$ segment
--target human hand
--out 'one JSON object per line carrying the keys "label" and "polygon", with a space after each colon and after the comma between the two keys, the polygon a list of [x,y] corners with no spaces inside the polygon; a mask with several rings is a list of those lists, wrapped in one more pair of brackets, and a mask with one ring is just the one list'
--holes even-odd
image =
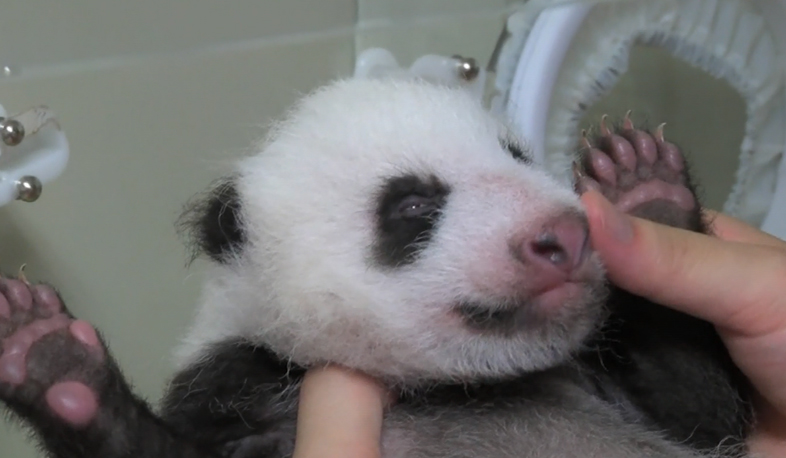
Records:
{"label": "human hand", "polygon": [[767,456],[786,456],[786,243],[730,217],[712,212],[706,213],[716,237],[712,237],[657,224],[620,213],[599,193],[591,191],[581,196],[589,216],[592,244],[602,258],[612,281],[624,289],[659,303],[704,319],[714,324],[735,362],[756,388],[760,397],[757,407],[758,424],[751,440],[751,449]]}
{"label": "human hand", "polygon": [[363,374],[336,366],[308,370],[301,387],[295,450],[292,458],[376,458],[380,458],[380,441],[383,412],[392,399],[387,390],[373,379]]}

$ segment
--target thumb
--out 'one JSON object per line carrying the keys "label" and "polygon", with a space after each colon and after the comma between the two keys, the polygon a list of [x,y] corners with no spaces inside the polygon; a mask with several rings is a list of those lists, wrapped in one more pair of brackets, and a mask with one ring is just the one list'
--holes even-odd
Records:
{"label": "thumb", "polygon": [[722,331],[749,336],[766,334],[786,326],[786,312],[781,295],[774,286],[786,281],[786,251],[775,247],[724,241],[701,234],[665,226],[622,214],[599,193],[591,191],[581,196],[588,213],[592,243],[604,262],[610,279],[621,288],[659,303],[712,322]]}

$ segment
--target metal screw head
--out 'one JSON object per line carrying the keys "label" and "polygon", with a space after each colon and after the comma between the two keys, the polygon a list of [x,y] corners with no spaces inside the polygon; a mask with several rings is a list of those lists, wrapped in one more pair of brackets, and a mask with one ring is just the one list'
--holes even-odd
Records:
{"label": "metal screw head", "polygon": [[37,200],[42,193],[42,183],[37,177],[31,176],[24,176],[17,181],[16,184],[18,195],[17,199],[26,202],[33,202]]}
{"label": "metal screw head", "polygon": [[480,72],[480,68],[477,63],[475,59],[471,58],[466,58],[455,54],[454,58],[458,61],[458,74],[460,78],[466,81],[472,81],[477,78]]}
{"label": "metal screw head", "polygon": [[20,122],[14,119],[5,119],[0,122],[0,138],[2,142],[9,146],[15,146],[21,143],[25,136],[24,127]]}

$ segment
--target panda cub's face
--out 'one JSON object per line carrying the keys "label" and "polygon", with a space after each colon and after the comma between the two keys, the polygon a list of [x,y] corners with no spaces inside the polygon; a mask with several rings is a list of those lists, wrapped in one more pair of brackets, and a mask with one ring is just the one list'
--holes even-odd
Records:
{"label": "panda cub's face", "polygon": [[534,165],[520,142],[465,92],[418,81],[349,80],[331,85],[305,98],[273,132],[256,154],[241,161],[231,189],[233,204],[221,206],[223,219],[233,224],[214,233],[237,235],[232,242],[206,242],[206,248],[220,264],[205,291],[203,309],[190,339],[194,346],[238,335],[261,344],[302,365],[333,361],[403,384],[499,377],[546,367],[564,360],[599,323],[605,293],[602,268],[588,246],[586,221],[576,195]]}

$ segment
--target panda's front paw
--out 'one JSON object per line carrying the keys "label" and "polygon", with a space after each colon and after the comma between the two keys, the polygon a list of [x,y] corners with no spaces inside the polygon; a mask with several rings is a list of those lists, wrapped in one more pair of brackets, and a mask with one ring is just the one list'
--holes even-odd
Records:
{"label": "panda's front paw", "polygon": [[622,211],[629,214],[676,227],[696,230],[700,228],[700,207],[691,186],[683,154],[679,148],[665,139],[662,125],[653,133],[636,129],[627,115],[620,128],[615,131],[608,127],[604,116],[600,124],[600,133],[593,142],[584,135],[582,139],[583,144],[581,165],[579,170],[576,185],[579,190],[596,189],[602,193]]}
{"label": "panda's front paw", "polygon": [[40,284],[32,285],[23,279],[0,277],[0,399],[14,411],[25,418],[44,416],[51,420],[59,421],[76,428],[86,426],[94,420],[98,412],[99,390],[108,373],[107,354],[104,345],[91,325],[84,321],[75,319],[67,310],[58,293],[50,285]]}

